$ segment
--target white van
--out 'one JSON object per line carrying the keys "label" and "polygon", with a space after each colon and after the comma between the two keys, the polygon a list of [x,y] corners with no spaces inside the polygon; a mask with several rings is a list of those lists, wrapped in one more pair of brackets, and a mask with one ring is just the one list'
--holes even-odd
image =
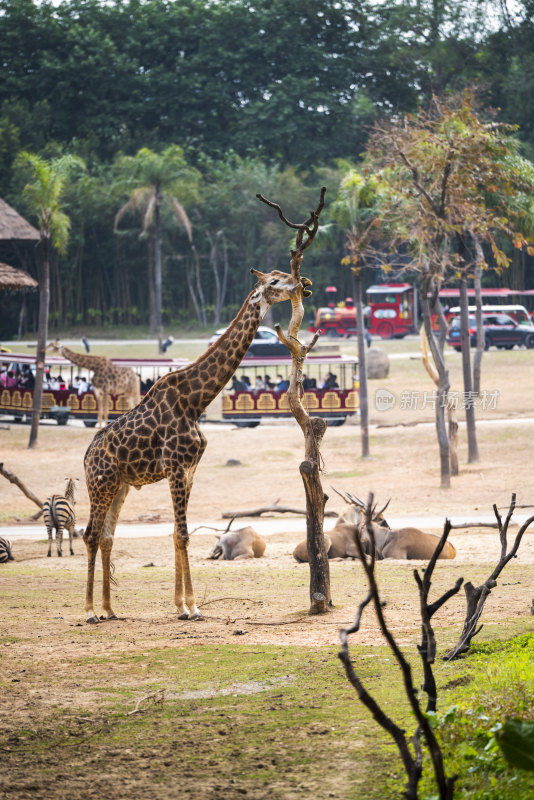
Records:
{"label": "white van", "polygon": [[[493,313],[505,314],[511,317],[520,325],[532,325],[533,321],[527,309],[522,305],[483,305],[482,306],[482,314]],[[448,323],[453,318],[460,315],[460,306],[449,308],[449,310],[446,314]],[[469,314],[473,316],[476,312],[476,307],[473,305],[469,305]]]}

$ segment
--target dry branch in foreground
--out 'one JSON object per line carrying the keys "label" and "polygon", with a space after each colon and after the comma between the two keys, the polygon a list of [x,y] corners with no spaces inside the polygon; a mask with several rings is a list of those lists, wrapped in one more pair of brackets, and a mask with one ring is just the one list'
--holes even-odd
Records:
{"label": "dry branch in foreground", "polygon": [[[356,536],[356,542],[369,587],[367,595],[358,608],[354,624],[348,629],[340,631],[341,649],[339,656],[349,680],[356,690],[361,701],[371,712],[374,718],[393,738],[399,751],[408,779],[404,795],[407,800],[418,800],[418,785],[422,774],[423,756],[421,745],[421,735],[426,742],[432,762],[440,800],[453,800],[456,776],[448,777],[445,772],[441,749],[433,732],[426,713],[422,710],[413,681],[411,668],[388,627],[383,612],[384,603],[380,597],[375,574],[376,550],[371,511],[373,504],[373,495],[369,496],[366,515],[367,531],[370,543],[369,559],[366,559],[361,537]],[[381,631],[394,655],[402,674],[405,692],[417,722],[417,727],[413,737],[409,737],[384,711],[363,685],[356,673],[351,659],[348,644],[348,635],[358,631],[364,609],[371,601],[373,605]],[[428,701],[427,711],[436,705],[436,688],[431,667],[435,657],[435,638],[430,622],[432,614],[460,589],[461,578],[454,587],[432,604],[427,604],[433,569],[450,531],[450,524],[446,521],[442,537],[423,579],[414,571],[419,590],[422,622],[422,643],[418,649],[423,661],[425,679],[423,690],[427,693]]]}
{"label": "dry branch in foreground", "polygon": [[534,515],[527,519],[517,533],[512,548],[507,553],[507,538],[508,528],[514,511],[516,507],[516,494],[513,492],[507,515],[504,523],[495,503],[493,508],[497,521],[501,545],[501,555],[499,561],[490,576],[480,586],[476,587],[470,582],[466,582],[464,587],[467,607],[463,630],[458,643],[445,656],[445,660],[451,660],[467,652],[470,648],[471,641],[482,629],[483,625],[477,626],[486,600],[492,589],[496,587],[498,577],[506,565],[516,554],[523,535],[534,520]]}

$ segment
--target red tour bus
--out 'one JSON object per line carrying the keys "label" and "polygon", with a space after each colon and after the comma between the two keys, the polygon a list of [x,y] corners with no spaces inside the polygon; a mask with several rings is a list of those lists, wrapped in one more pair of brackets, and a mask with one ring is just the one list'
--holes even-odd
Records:
{"label": "red tour bus", "polygon": [[367,295],[370,312],[369,333],[385,339],[402,338],[408,334],[417,332],[417,299],[415,287],[407,283],[391,283],[370,286],[367,290]]}

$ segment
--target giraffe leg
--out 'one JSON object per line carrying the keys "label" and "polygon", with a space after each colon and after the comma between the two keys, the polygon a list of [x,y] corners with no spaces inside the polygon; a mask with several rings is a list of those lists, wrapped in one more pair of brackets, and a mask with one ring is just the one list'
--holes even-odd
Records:
{"label": "giraffe leg", "polygon": [[175,529],[173,537],[175,549],[175,606],[176,604],[179,619],[188,619],[192,621],[203,618],[196,605],[191,575],[187,549],[189,540],[188,534]]}
{"label": "giraffe leg", "polygon": [[103,585],[102,606],[105,618],[109,620],[118,619],[111,606],[111,553],[113,545],[116,525],[122,507],[130,488],[128,485],[122,485],[115,496],[108,511],[100,537],[100,545],[103,573]]}
{"label": "giraffe leg", "polygon": [[102,395],[100,390],[93,386],[93,391],[96,399],[97,405],[97,427],[99,430],[102,426]]}
{"label": "giraffe leg", "polygon": [[108,422],[109,410],[109,406],[110,396],[108,392],[106,391],[103,396],[103,427],[107,426]]}
{"label": "giraffe leg", "polygon": [[88,559],[88,572],[87,576],[85,610],[87,614],[87,622],[92,624],[100,622],[94,610],[94,578],[96,557],[98,550],[101,530],[104,526],[107,513],[113,499],[113,495],[99,502],[95,497],[91,497],[91,511],[89,520],[83,536],[87,551]]}
{"label": "giraffe leg", "polygon": [[[189,539],[186,517],[186,511],[192,480],[192,476],[187,475],[183,470],[179,470],[169,478],[174,508],[175,520],[175,526],[173,535],[175,551],[175,601],[179,618],[192,620],[203,619],[196,605],[187,550]],[[197,463],[191,469],[192,474]]]}

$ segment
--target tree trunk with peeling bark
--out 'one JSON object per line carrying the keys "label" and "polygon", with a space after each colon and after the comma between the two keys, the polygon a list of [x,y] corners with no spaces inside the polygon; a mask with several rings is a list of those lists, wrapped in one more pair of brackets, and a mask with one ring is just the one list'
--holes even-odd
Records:
{"label": "tree trunk with peeling bark", "polygon": [[300,276],[300,268],[304,251],[312,242],[318,227],[318,217],[324,205],[325,188],[322,188],[319,205],[304,224],[294,224],[289,222],[278,205],[258,195],[258,199],[275,209],[284,223],[298,231],[295,249],[291,251],[291,273],[299,281],[299,285],[291,299],[292,315],[286,336],[279,325],[275,326],[280,340],[286,345],[291,355],[292,363],[287,397],[290,408],[304,435],[305,453],[299,468],[303,482],[306,496],[307,542],[310,570],[310,614],[326,614],[332,606],[328,557],[326,551],[323,528],[325,503],[327,499],[322,487],[320,474],[322,461],[320,451],[321,442],[328,425],[327,421],[319,417],[311,417],[301,403],[303,368],[306,357],[318,339],[317,333],[308,346],[299,341],[298,336],[304,313],[302,298],[311,294],[309,288],[311,281]]}
{"label": "tree trunk with peeling bark", "polygon": [[431,279],[428,275],[423,277],[420,296],[423,322],[427,340],[438,375],[438,387],[435,412],[436,428],[440,458],[441,488],[450,488],[451,469],[450,458],[450,442],[445,421],[445,411],[448,401],[448,394],[450,387],[448,371],[445,366],[444,358],[436,342],[432,332],[429,293],[431,286]]}

